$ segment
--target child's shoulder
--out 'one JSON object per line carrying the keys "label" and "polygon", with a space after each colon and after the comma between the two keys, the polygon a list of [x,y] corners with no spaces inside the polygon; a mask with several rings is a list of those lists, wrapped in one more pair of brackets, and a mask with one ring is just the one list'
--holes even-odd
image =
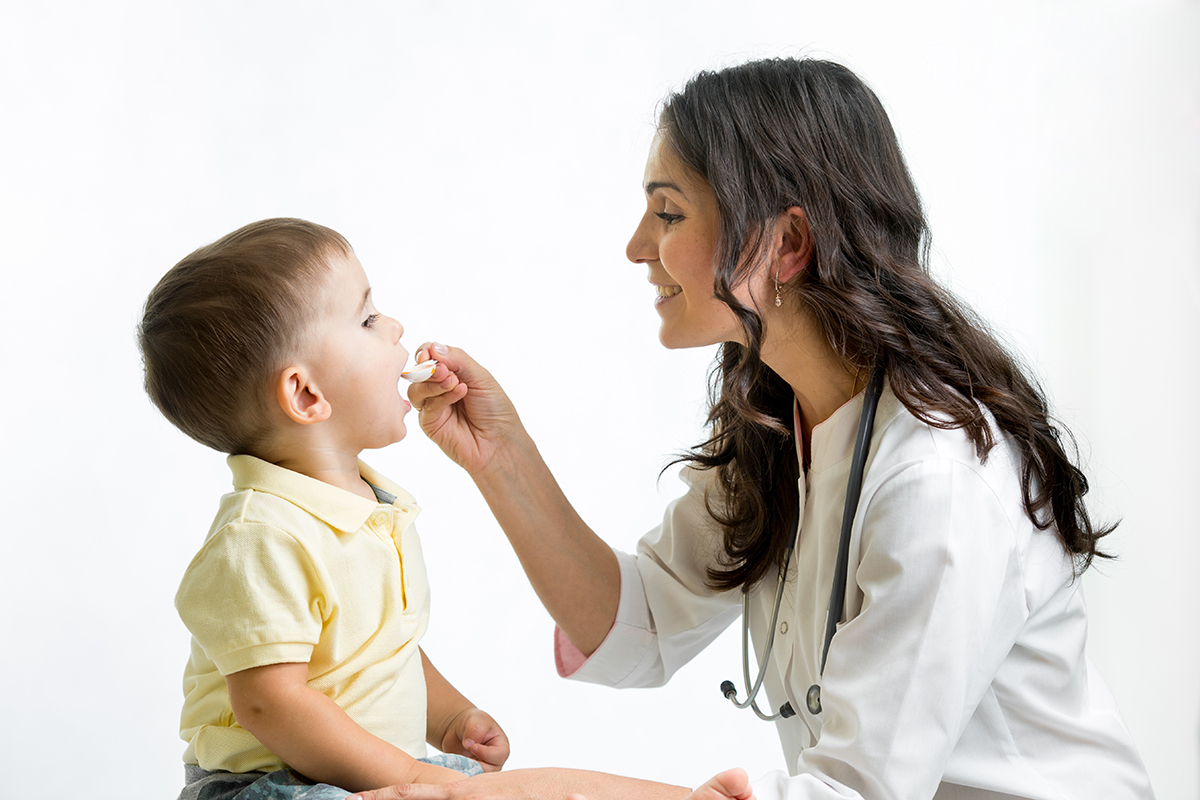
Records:
{"label": "child's shoulder", "polygon": [[176,606],[182,611],[185,607],[210,602],[213,594],[244,594],[247,586],[258,584],[255,576],[265,574],[284,575],[295,571],[306,572],[319,562],[322,549],[322,539],[329,538],[328,528],[323,532],[320,522],[285,499],[254,489],[241,489],[222,496],[218,511],[204,540],[186,568],[176,598]]}
{"label": "child's shoulder", "polygon": [[232,474],[233,491],[222,497],[216,520],[225,523],[269,524],[288,530],[305,530],[330,518],[338,506],[344,502],[342,490],[297,472],[250,455],[234,455],[227,459]]}
{"label": "child's shoulder", "polygon": [[309,512],[289,499],[257,488],[240,488],[222,496],[214,519],[213,530],[232,525],[266,525],[289,531],[306,528],[318,520]]}

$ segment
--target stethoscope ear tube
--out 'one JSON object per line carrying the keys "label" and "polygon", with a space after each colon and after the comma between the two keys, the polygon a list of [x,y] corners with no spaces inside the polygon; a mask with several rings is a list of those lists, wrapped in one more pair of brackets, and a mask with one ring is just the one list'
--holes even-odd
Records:
{"label": "stethoscope ear tube", "polygon": [[877,406],[882,389],[884,370],[881,366],[873,371],[866,390],[855,443],[843,514],[835,571],[826,623],[824,642],[819,674],[823,675],[831,641],[841,616],[848,577],[848,558],[852,527],[861,494],[866,458],[869,448]]}
{"label": "stethoscope ear tube", "polygon": [[[866,390],[853,453],[850,475],[848,481],[833,583],[827,617],[819,674],[823,676],[831,642],[842,613],[848,576],[848,562],[851,533],[861,494],[866,459],[873,430],[875,414],[882,389],[884,369],[878,366],[873,371]],[[806,693],[806,706],[813,716],[822,712],[820,684],[814,683]]]}

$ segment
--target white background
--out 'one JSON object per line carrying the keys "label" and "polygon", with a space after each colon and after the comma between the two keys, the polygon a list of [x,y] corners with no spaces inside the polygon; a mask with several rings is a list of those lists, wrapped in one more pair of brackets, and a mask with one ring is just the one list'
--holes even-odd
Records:
{"label": "white background", "polygon": [[[1084,579],[1092,614],[1091,654],[1116,694],[1161,798],[1200,797],[1200,605],[1197,601],[1197,369],[1200,357],[1200,2],[810,2],[564,3],[542,2],[0,2],[0,373],[4,416],[0,572],[6,631],[0,661],[0,797],[173,798],[181,781],[177,724],[187,637],[171,606],[175,587],[229,481],[223,459],[172,430],[144,399],[133,332],[144,296],[163,272],[192,249],[256,218],[294,214],[332,226],[350,238],[373,282],[379,307],[405,322],[410,345],[434,338],[466,347],[501,379],[581,514],[613,545],[630,549],[680,487],[672,472],[656,481],[668,455],[699,440],[708,352],[663,351],[644,271],[624,261],[624,244],[641,212],[640,177],[658,100],[694,72],[764,55],[823,54],[858,70],[889,107],[933,224],[936,269],[1020,348],[1078,437],[1092,477],[1096,515],[1125,519],[1107,545],[1121,556]],[[511,766],[573,765],[692,785],[733,764],[758,774],[784,765],[771,726],[729,708],[716,687],[738,673],[737,636],[728,634],[664,690],[616,692],[554,677],[549,621],[472,484],[414,429],[410,439],[366,459],[417,494],[435,601],[426,652],[467,695],[494,713],[513,739]]]}

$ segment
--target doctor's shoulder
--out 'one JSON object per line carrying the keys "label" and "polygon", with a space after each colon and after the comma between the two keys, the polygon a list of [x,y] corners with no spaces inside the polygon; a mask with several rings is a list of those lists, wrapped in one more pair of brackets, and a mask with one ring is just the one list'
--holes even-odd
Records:
{"label": "doctor's shoulder", "polygon": [[[1076,557],[1065,549],[1051,517],[1032,518],[1026,506],[1023,481],[1025,465],[1018,445],[997,424],[986,408],[982,412],[995,440],[992,447],[982,455],[964,428],[929,423],[913,415],[895,396],[886,395],[887,409],[881,401],[882,430],[877,430],[878,445],[864,485],[862,504],[868,516],[881,522],[879,530],[895,529],[899,519],[911,520],[918,529],[933,533],[933,529],[943,525],[947,535],[973,539],[990,538],[987,547],[1009,547],[1022,559],[1054,560],[1056,573],[1065,567],[1069,577]],[[1040,484],[1034,480],[1032,490],[1040,491]]]}

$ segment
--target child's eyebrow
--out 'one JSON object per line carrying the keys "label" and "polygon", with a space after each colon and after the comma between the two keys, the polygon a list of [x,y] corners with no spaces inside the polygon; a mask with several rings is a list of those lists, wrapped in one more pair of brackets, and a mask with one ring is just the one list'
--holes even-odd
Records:
{"label": "child's eyebrow", "polygon": [[371,293],[372,289],[369,286],[364,293],[361,305],[362,308],[365,308],[370,298]]}

